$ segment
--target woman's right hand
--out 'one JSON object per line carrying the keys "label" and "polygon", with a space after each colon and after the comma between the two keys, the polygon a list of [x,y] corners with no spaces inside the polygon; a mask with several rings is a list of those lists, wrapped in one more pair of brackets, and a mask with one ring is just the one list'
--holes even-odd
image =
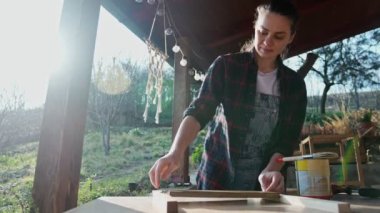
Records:
{"label": "woman's right hand", "polygon": [[156,189],[160,187],[160,180],[167,180],[174,171],[180,167],[180,163],[183,155],[186,149],[196,137],[200,129],[200,125],[198,121],[194,117],[190,116],[186,116],[182,121],[179,127],[176,135],[173,141],[172,146],[168,154],[158,159],[149,171],[149,175],[151,183]]}
{"label": "woman's right hand", "polygon": [[174,171],[179,168],[180,164],[180,157],[174,153],[169,153],[164,156],[158,159],[152,167],[149,172],[149,175],[152,186],[153,185],[157,190],[160,186],[160,180],[167,180]]}

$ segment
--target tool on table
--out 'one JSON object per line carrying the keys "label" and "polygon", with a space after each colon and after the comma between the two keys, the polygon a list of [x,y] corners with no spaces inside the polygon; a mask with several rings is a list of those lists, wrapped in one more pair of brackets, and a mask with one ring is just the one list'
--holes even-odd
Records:
{"label": "tool on table", "polygon": [[284,157],[277,158],[276,161],[279,163],[290,161],[294,161],[308,159],[332,159],[337,158],[340,156],[336,153],[332,152],[320,152],[316,153],[305,155],[298,156]]}
{"label": "tool on table", "polygon": [[356,192],[357,193],[361,196],[367,197],[374,198],[380,197],[380,189],[373,188],[367,187],[362,187],[357,189],[353,188],[350,186],[339,186],[334,184],[331,186],[332,192],[333,194],[344,193],[351,195]]}

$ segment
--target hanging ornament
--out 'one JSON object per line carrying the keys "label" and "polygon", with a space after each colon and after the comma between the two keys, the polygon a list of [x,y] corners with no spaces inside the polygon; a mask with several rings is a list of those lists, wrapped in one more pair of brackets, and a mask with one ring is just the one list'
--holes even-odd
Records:
{"label": "hanging ornament", "polygon": [[198,73],[196,72],[194,76],[194,80],[199,81],[200,79],[200,77]]}
{"label": "hanging ornament", "polygon": [[170,27],[169,27],[165,29],[165,35],[172,35],[173,33],[173,29]]}
{"label": "hanging ornament", "polygon": [[172,51],[175,53],[178,53],[180,51],[180,47],[176,44],[172,47]]}
{"label": "hanging ornament", "polygon": [[194,76],[194,80],[197,81],[202,81],[203,82],[205,78],[205,74],[201,73],[201,72],[194,69],[195,73]]}
{"label": "hanging ornament", "polygon": [[[146,104],[143,116],[144,122],[146,122],[148,117],[148,112],[150,103],[157,104],[157,108],[155,118],[155,123],[158,124],[159,122],[159,115],[162,111],[161,104],[162,95],[163,75],[163,65],[166,60],[168,56],[164,54],[149,41],[147,39],[146,44],[148,48],[149,57],[148,74],[148,79],[146,87]],[[155,92],[154,98],[153,96],[154,90]]]}
{"label": "hanging ornament", "polygon": [[205,74],[201,73],[200,76],[200,81],[204,82],[203,81],[205,80],[206,76]]}
{"label": "hanging ornament", "polygon": [[151,5],[154,5],[155,4],[155,0],[147,0],[147,3]]}
{"label": "hanging ornament", "polygon": [[162,8],[158,8],[156,14],[159,16],[163,16],[164,14],[164,9]]}
{"label": "hanging ornament", "polygon": [[180,62],[180,65],[184,67],[187,65],[187,60],[185,56],[183,56]]}

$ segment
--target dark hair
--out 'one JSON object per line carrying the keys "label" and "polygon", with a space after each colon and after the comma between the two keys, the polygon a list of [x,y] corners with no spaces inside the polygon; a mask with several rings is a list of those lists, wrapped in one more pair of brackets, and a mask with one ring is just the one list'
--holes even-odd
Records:
{"label": "dark hair", "polygon": [[259,15],[260,11],[264,10],[270,12],[276,13],[283,16],[287,17],[292,22],[291,25],[291,33],[294,34],[296,30],[296,27],[298,23],[299,16],[297,10],[290,0],[273,0],[268,4],[263,4],[258,6],[256,10],[255,18],[254,23],[255,23]]}
{"label": "dark hair", "polygon": [[[259,17],[260,13],[265,12],[263,11],[276,13],[278,14],[287,17],[291,22],[291,34],[294,34],[296,30],[299,18],[299,16],[296,8],[293,3],[289,0],[272,0],[270,3],[264,4],[259,5],[256,9],[255,16],[253,23],[254,28],[256,23],[256,22]],[[251,39],[248,41],[242,46],[241,51],[244,52],[250,52],[253,50],[254,46],[254,39]]]}

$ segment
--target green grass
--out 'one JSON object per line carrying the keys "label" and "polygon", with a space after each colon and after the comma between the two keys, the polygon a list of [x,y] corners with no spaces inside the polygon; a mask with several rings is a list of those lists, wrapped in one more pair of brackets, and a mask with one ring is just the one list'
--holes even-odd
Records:
{"label": "green grass", "polygon": [[33,181],[36,159],[38,142],[34,142],[25,145],[21,145],[0,153],[0,212],[23,212],[30,208],[32,204],[31,196],[31,192]]}
{"label": "green grass", "polygon": [[[102,196],[124,196],[145,195],[149,193],[152,189],[149,182],[148,171],[158,157],[162,156],[168,151],[171,144],[171,128],[138,128],[127,131],[113,131],[111,137],[111,148],[109,156],[105,156],[102,145],[101,136],[100,132],[89,132],[85,135],[80,180],[78,204],[82,204]],[[0,151],[0,212],[28,212],[32,205],[31,191],[33,182],[38,145],[38,141],[37,142],[17,146],[10,149]],[[129,183],[137,183],[139,188],[135,191],[129,191]]]}
{"label": "green grass", "polygon": [[[101,139],[101,135],[97,132],[90,132],[85,137],[82,165],[81,174],[81,186],[79,192],[79,203],[84,203],[101,196],[132,196],[137,194],[141,195],[146,194],[151,191],[148,175],[149,170],[157,158],[165,154],[169,149],[171,142],[171,128],[151,128],[147,129],[137,128],[132,129],[127,132],[119,132],[111,135],[111,148],[109,157],[104,155]],[[136,183],[140,186],[138,191],[129,191],[128,183]]]}

